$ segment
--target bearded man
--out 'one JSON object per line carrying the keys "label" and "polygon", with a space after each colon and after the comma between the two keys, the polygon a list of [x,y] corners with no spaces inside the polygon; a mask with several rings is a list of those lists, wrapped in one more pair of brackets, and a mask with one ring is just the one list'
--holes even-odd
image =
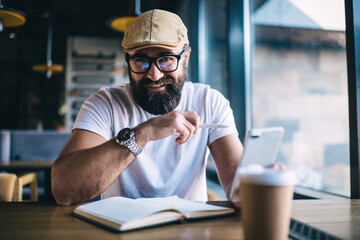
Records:
{"label": "bearded man", "polygon": [[[242,144],[239,140],[232,111],[228,101],[217,91],[206,85],[187,81],[187,69],[191,50],[188,39],[186,27],[177,15],[166,11],[156,9],[143,13],[129,25],[122,41],[122,45],[126,54],[130,83],[116,87],[105,87],[92,94],[84,103],[80,110],[74,125],[71,138],[52,167],[52,188],[55,199],[59,205],[68,205],[88,200],[100,194],[102,198],[121,196],[132,198],[147,197],[163,197],[176,195],[182,198],[197,201],[207,201],[206,180],[206,166],[209,149],[214,161],[220,182],[228,195],[233,177],[243,150]],[[219,124],[229,126],[225,128],[202,128],[201,123]]]}

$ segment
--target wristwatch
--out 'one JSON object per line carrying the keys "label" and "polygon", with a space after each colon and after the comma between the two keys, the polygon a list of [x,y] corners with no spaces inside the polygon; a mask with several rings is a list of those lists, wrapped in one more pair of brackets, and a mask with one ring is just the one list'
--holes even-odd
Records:
{"label": "wristwatch", "polygon": [[116,141],[119,145],[124,146],[130,150],[135,156],[139,155],[142,151],[142,150],[137,144],[135,141],[135,131],[129,128],[125,128],[120,131],[119,132],[116,137]]}

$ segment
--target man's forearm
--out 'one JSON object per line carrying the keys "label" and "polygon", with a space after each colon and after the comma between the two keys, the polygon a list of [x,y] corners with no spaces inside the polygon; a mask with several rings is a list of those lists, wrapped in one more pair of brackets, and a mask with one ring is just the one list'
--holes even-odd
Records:
{"label": "man's forearm", "polygon": [[67,205],[91,199],[104,191],[136,157],[125,147],[118,145],[113,138],[103,144],[92,148],[75,151],[59,158],[55,162],[52,169],[52,188],[53,194],[58,204],[63,205]]}
{"label": "man's forearm", "polygon": [[238,165],[241,158],[243,152],[243,148],[241,143],[236,134],[232,134],[221,138],[215,141],[210,145],[210,149],[218,174],[219,180],[228,198],[229,198],[231,187],[236,171]]}
{"label": "man's forearm", "polygon": [[[135,158],[135,155],[128,150],[125,146],[121,146],[116,142],[114,138],[106,142],[103,137],[87,130],[75,129],[68,143],[54,164],[52,171],[52,188],[53,194],[58,204],[63,205],[67,205],[91,199],[104,191],[119,175]],[[197,129],[199,122],[199,116],[194,111],[173,111],[169,113],[149,120],[141,124],[134,128],[136,144],[142,149],[150,141],[154,141],[165,138],[171,135],[177,135],[176,143],[181,144],[187,142]]]}

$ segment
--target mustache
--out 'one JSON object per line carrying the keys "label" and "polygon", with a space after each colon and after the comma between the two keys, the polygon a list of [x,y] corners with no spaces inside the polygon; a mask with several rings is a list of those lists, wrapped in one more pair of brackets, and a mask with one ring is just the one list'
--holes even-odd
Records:
{"label": "mustache", "polygon": [[175,82],[173,78],[169,77],[162,77],[164,78],[160,78],[158,81],[154,81],[150,79],[146,78],[144,78],[141,85],[144,87],[149,87],[161,85],[174,84],[174,82]]}

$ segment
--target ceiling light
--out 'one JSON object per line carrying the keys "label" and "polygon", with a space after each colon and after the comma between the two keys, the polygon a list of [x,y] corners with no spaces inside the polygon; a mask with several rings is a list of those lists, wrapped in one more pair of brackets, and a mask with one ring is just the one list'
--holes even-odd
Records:
{"label": "ceiling light", "polygon": [[[135,18],[141,14],[140,5],[140,0],[132,0],[133,4],[130,3],[130,8],[129,15],[119,16],[111,18],[108,22],[108,25],[113,29],[120,32],[125,32],[126,29],[129,23],[131,23]],[[134,9],[133,7],[134,5]]]}
{"label": "ceiling light", "polygon": [[53,29],[52,18],[49,13],[44,15],[45,18],[49,18],[48,32],[47,47],[47,60],[46,64],[37,64],[32,67],[34,71],[42,73],[46,73],[47,78],[50,79],[52,75],[53,74],[57,74],[63,72],[64,69],[62,65],[52,63],[51,55],[52,49],[52,35]]}
{"label": "ceiling light", "polygon": [[0,33],[6,27],[18,27],[24,25],[26,21],[26,14],[20,11],[12,9],[6,8],[1,4],[1,0],[0,1]]}

